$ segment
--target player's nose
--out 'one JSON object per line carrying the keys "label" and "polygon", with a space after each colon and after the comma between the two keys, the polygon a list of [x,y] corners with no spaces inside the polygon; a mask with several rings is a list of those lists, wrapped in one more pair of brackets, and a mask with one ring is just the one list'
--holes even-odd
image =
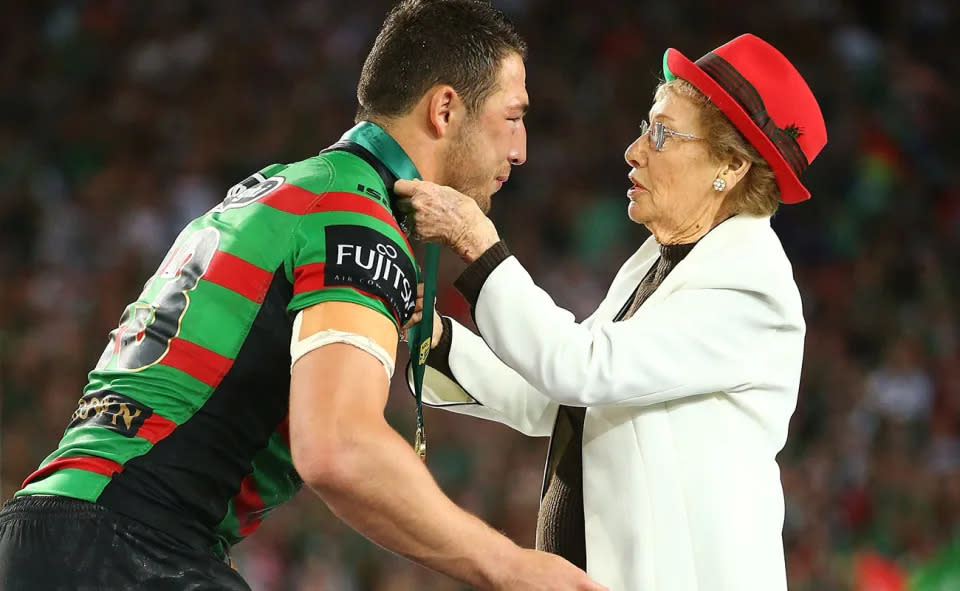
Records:
{"label": "player's nose", "polygon": [[524,125],[518,135],[518,140],[509,153],[509,160],[512,165],[519,166],[526,162],[526,130]]}

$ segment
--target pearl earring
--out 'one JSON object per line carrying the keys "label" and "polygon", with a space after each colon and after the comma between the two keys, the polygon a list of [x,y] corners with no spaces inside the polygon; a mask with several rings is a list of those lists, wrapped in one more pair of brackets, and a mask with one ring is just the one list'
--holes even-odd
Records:
{"label": "pearl earring", "polygon": [[726,186],[726,182],[722,177],[717,177],[713,182],[713,189],[718,192],[722,192]]}

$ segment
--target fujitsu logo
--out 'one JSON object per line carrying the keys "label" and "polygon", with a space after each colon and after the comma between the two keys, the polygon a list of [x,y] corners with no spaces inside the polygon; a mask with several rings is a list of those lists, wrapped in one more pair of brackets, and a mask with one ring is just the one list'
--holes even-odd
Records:
{"label": "fujitsu logo", "polygon": [[384,280],[398,291],[403,301],[404,308],[407,312],[415,306],[412,285],[404,270],[395,261],[399,254],[397,249],[393,245],[378,243],[372,248],[357,244],[342,244],[337,244],[336,265],[340,266],[351,261],[358,267],[371,272],[371,276],[364,280],[374,283]]}

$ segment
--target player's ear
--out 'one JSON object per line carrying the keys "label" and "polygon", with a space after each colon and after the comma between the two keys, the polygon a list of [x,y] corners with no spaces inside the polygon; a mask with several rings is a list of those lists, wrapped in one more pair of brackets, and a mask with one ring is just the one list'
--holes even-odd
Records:
{"label": "player's ear", "polygon": [[457,92],[450,85],[437,85],[430,89],[427,96],[427,120],[429,130],[438,138],[448,137],[459,126],[465,112],[463,103]]}

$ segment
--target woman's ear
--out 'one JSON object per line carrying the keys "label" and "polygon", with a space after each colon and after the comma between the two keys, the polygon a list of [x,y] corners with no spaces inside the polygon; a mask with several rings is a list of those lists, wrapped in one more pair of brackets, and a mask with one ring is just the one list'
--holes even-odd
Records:
{"label": "woman's ear", "polygon": [[729,190],[736,186],[745,176],[751,167],[752,162],[743,158],[738,155],[733,154],[719,172],[717,176],[725,181],[725,188]]}

